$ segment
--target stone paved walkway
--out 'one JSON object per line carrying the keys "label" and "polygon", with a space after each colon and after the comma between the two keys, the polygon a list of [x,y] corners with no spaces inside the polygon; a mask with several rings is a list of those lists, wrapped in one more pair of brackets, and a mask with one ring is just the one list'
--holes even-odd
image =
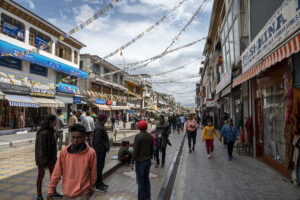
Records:
{"label": "stone paved walkway", "polygon": [[[110,186],[107,193],[96,193],[92,199],[97,200],[130,200],[137,199],[137,186],[136,182],[135,171],[131,170],[129,166],[123,166],[107,178],[104,182]],[[169,168],[170,163],[174,156],[176,151],[179,147],[182,140],[183,134],[176,134],[170,134],[170,139],[172,146],[167,146],[167,153],[165,167],[163,168],[154,168],[154,163],[151,167],[150,175],[152,199],[156,199],[159,192],[163,183],[165,176]]]}
{"label": "stone paved walkway", "polygon": [[219,141],[215,140],[215,148],[214,157],[211,159],[207,159],[205,144],[200,141],[201,139],[202,132],[199,129],[197,139],[198,139],[195,152],[189,154],[186,140],[185,143],[180,166],[178,172],[173,190],[172,199],[177,200],[251,200],[300,200],[300,187],[292,185],[289,181],[276,171],[271,168],[264,163],[254,158],[247,156],[238,156],[236,153],[236,149],[234,149],[234,160],[230,162],[227,159],[226,149],[224,147]]}

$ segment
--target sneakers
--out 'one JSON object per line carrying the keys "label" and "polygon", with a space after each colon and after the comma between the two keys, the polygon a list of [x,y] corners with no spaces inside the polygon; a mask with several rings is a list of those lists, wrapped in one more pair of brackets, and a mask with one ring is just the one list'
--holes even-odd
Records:
{"label": "sneakers", "polygon": [[37,200],[44,200],[42,195],[39,195],[37,198]]}
{"label": "sneakers", "polygon": [[63,197],[64,196],[56,192],[53,194],[53,198],[57,198],[62,199]]}
{"label": "sneakers", "polygon": [[103,193],[107,192],[107,188],[106,188],[103,186],[99,186],[97,187],[96,185],[96,191],[98,192],[102,192]]}
{"label": "sneakers", "polygon": [[109,186],[109,185],[102,183],[102,185],[104,188],[108,188]]}
{"label": "sneakers", "polygon": [[208,159],[211,157],[209,153],[207,156]]}

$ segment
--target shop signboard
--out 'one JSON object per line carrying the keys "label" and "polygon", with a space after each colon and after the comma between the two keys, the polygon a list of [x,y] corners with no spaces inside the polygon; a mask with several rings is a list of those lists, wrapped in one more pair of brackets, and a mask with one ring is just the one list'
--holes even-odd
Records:
{"label": "shop signboard", "polygon": [[41,65],[48,68],[68,74],[72,75],[73,76],[85,79],[87,79],[87,73],[76,68],[60,62],[47,57],[43,56],[39,54],[33,53],[21,56],[18,56],[13,53],[19,53],[27,50],[17,46],[4,41],[0,40],[0,53],[7,54],[12,53],[14,57],[34,63],[38,65]]}
{"label": "shop signboard", "polygon": [[0,82],[0,90],[5,93],[9,93],[20,94],[28,95],[30,92],[30,91],[29,87],[24,86],[20,85],[16,85]]}
{"label": "shop signboard", "polygon": [[208,100],[206,101],[206,105],[207,109],[209,107],[215,107],[216,105],[215,101],[213,100]]}
{"label": "shop signboard", "polygon": [[36,87],[30,87],[30,95],[33,96],[38,96],[49,97],[53,97],[54,99],[55,95],[55,91],[50,89],[51,88],[47,89],[44,89]]}
{"label": "shop signboard", "polygon": [[108,105],[112,105],[112,101],[107,100],[106,103]]}
{"label": "shop signboard", "polygon": [[24,40],[24,30],[16,27],[10,24],[6,23],[4,23],[3,26],[3,32],[4,32],[10,35],[18,38],[22,40]]}
{"label": "shop signboard", "polygon": [[79,96],[74,96],[73,101],[74,104],[81,104],[81,97]]}
{"label": "shop signboard", "polygon": [[294,33],[299,30],[300,26],[300,15],[299,11],[300,7],[300,0],[285,0],[265,25],[262,29],[253,40],[246,50],[242,53],[242,73],[246,72],[253,67],[262,59],[279,45],[287,39]]}
{"label": "shop signboard", "polygon": [[112,101],[112,105],[115,106],[116,106],[117,102],[116,101]]}
{"label": "shop signboard", "polygon": [[216,94],[220,93],[227,85],[231,83],[232,73],[232,72],[230,69],[221,79],[221,80],[217,86],[216,89]]}
{"label": "shop signboard", "polygon": [[106,104],[106,100],[102,99],[96,99],[95,102],[97,104],[101,104],[105,105]]}
{"label": "shop signboard", "polygon": [[70,85],[62,83],[58,83],[57,91],[59,92],[71,94],[76,95],[80,95],[80,92],[77,86]]}

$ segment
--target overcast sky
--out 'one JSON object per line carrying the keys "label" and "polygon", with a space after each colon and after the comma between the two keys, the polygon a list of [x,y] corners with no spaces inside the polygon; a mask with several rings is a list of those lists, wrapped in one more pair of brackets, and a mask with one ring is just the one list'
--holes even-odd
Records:
{"label": "overcast sky", "polygon": [[[145,30],[175,7],[182,0],[122,0],[117,6],[103,15],[94,22],[82,30],[72,36],[88,46],[81,50],[81,53],[88,53],[104,57],[130,40]],[[125,63],[134,62],[152,57],[163,52],[173,39],[185,25],[202,2],[202,0],[187,0],[181,7],[174,12],[162,23],[142,38],[123,51]],[[66,32],[73,28],[78,24],[83,22],[89,18],[100,10],[111,1],[105,0],[14,0],[18,3]],[[133,72],[154,74],[174,69],[202,56],[205,40],[191,47],[183,49],[167,55],[166,56],[151,63],[145,68]],[[181,36],[172,49],[194,41],[206,36],[209,28],[209,23],[213,0],[208,0],[199,14],[192,23]],[[176,100],[180,102],[184,105],[194,104],[195,98],[195,92],[188,92],[195,89],[195,83],[169,83],[159,84],[153,83],[154,90],[164,93],[173,94]],[[172,79],[180,79],[185,76],[198,74],[201,61],[199,60],[190,64],[186,67],[160,77],[153,78],[153,80]],[[108,59],[108,61],[116,65],[123,62],[120,53]],[[195,82],[201,78],[190,78],[180,80],[186,82]]]}

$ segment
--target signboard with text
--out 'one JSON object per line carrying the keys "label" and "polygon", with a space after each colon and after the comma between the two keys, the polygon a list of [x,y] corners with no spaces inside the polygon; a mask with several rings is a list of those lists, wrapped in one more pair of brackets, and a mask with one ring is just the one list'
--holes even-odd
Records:
{"label": "signboard with text", "polygon": [[285,0],[265,25],[262,29],[253,40],[246,50],[242,53],[242,73],[246,72],[253,67],[263,58],[294,33],[300,28],[300,0]]}
{"label": "signboard with text", "polygon": [[96,99],[95,102],[97,104],[106,104],[106,100],[102,99]]}
{"label": "signboard with text", "polygon": [[112,105],[112,101],[107,100],[106,103],[108,105]]}

